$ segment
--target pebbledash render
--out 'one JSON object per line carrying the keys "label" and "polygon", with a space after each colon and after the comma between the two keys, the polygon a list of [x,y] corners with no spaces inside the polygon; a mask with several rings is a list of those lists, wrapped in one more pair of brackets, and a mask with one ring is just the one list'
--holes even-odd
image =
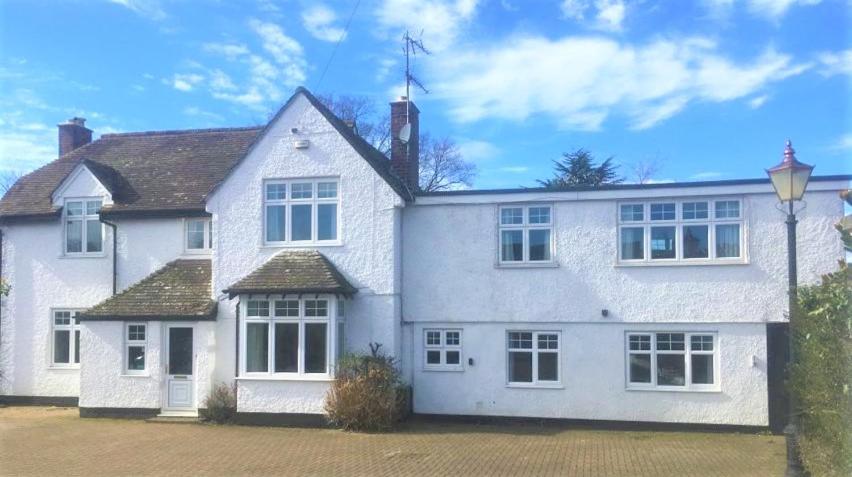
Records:
{"label": "pebbledash render", "polygon": [[[369,353],[371,343],[398,359],[404,380],[411,386],[414,413],[467,416],[497,416],[768,427],[784,415],[781,391],[786,296],[785,226],[768,179],[641,185],[630,184],[563,190],[528,189],[422,192],[416,187],[418,144],[399,142],[399,130],[409,121],[416,138],[419,110],[401,100],[391,104],[393,148],[388,160],[301,87],[265,127],[107,134],[94,141],[81,118],[60,125],[60,158],[22,178],[0,202],[2,278],[12,286],[0,309],[0,399],[6,402],[78,404],[82,416],[195,415],[217,382],[236,386],[239,418],[250,423],[319,421],[336,362],[346,352]],[[844,253],[833,226],[844,213],[838,191],[849,187],[850,176],[812,177],[798,227],[800,282],[810,283],[834,269]]]}

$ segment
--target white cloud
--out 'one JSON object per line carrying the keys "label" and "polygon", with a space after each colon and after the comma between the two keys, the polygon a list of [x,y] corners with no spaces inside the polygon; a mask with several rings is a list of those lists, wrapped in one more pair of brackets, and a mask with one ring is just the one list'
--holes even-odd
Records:
{"label": "white cloud", "polygon": [[170,79],[164,80],[165,83],[180,91],[187,92],[192,91],[194,87],[204,80],[204,76],[196,73],[190,73],[186,74],[176,74]]}
{"label": "white cloud", "polygon": [[229,59],[234,59],[240,56],[250,53],[248,49],[245,45],[239,44],[218,43],[214,42],[212,43],[205,43],[203,46],[203,50],[208,53],[219,54]]}
{"label": "white cloud", "polygon": [[449,101],[449,111],[456,120],[467,123],[490,117],[521,121],[536,113],[550,116],[564,129],[595,130],[612,114],[626,116],[634,129],[649,128],[677,114],[692,102],[723,102],[761,94],[766,85],[803,72],[810,66],[794,63],[790,56],[768,49],[761,55],[747,63],[736,63],[722,55],[714,42],[702,38],[662,39],[643,45],[631,45],[604,38],[567,36],[556,40],[540,37],[515,37],[490,47],[457,48],[452,56],[437,57],[430,71],[438,81],[435,87],[436,94]]}
{"label": "white cloud", "polygon": [[689,176],[689,179],[694,180],[706,180],[719,178],[723,175],[721,172],[711,171],[707,171],[701,172]]}
{"label": "white cloud", "polygon": [[749,107],[753,109],[757,109],[761,107],[769,99],[768,95],[764,94],[751,99],[748,102]]}
{"label": "white cloud", "polygon": [[412,36],[417,36],[423,31],[423,40],[426,47],[436,51],[441,51],[454,44],[463,26],[469,22],[475,15],[479,0],[384,0],[378,7],[375,13],[380,26],[385,33],[391,32],[395,35],[403,30],[409,30]]}
{"label": "white cloud", "polygon": [[508,166],[499,168],[500,173],[501,172],[514,173],[524,173],[529,171],[529,167],[523,166]]}
{"label": "white cloud", "polygon": [[303,62],[302,58],[303,50],[300,44],[294,39],[286,35],[281,27],[273,23],[265,22],[255,19],[251,19],[249,23],[250,28],[261,38],[263,47],[275,60],[278,64],[287,66],[297,63]]}
{"label": "white cloud", "polygon": [[502,151],[498,147],[487,141],[475,140],[463,140],[458,145],[460,153],[465,160],[474,161],[478,161],[492,159],[500,155]]}
{"label": "white cloud", "polygon": [[820,73],[826,76],[831,76],[839,74],[848,75],[852,76],[852,49],[848,49],[840,52],[826,52],[822,53],[817,57],[822,66]]}
{"label": "white cloud", "polygon": [[847,133],[842,136],[836,140],[834,144],[829,147],[829,150],[837,152],[852,151],[852,133]]}
{"label": "white cloud", "polygon": [[777,22],[794,6],[812,6],[821,3],[822,0],[704,0],[704,2],[709,8],[711,12],[717,15],[728,15],[737,4],[744,4],[747,9],[753,16],[760,17],[773,22]]}
{"label": "white cloud", "polygon": [[346,32],[341,28],[333,25],[337,20],[336,13],[328,7],[322,4],[315,4],[302,12],[302,18],[304,27],[311,35],[320,40],[330,42],[335,42],[345,40]]}
{"label": "white cloud", "polygon": [[218,114],[206,111],[194,106],[190,106],[184,108],[182,112],[187,116],[198,117],[213,121],[214,122],[222,122],[225,118]]}
{"label": "white cloud", "polygon": [[397,61],[392,58],[386,58],[380,60],[377,68],[376,69],[376,76],[375,74],[376,81],[380,82],[385,80],[388,76],[393,68],[397,66]]}
{"label": "white cloud", "polygon": [[129,9],[138,15],[153,20],[164,20],[167,16],[160,4],[159,0],[107,0],[111,3],[119,5]]}
{"label": "white cloud", "polygon": [[627,6],[623,0],[563,0],[560,6],[563,17],[569,19],[585,24],[587,17],[592,19],[588,26],[595,29],[610,31],[620,31],[626,15]]}

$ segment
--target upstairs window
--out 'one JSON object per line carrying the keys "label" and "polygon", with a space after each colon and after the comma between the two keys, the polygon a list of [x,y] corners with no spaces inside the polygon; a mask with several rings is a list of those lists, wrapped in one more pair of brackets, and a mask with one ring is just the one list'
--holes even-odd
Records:
{"label": "upstairs window", "polygon": [[273,245],[333,242],[338,241],[338,213],[339,206],[338,181],[333,179],[277,180],[264,182],[264,243]]}
{"label": "upstairs window", "polygon": [[741,262],[744,258],[743,221],[741,213],[741,201],[734,199],[717,200],[689,199],[691,200],[620,203],[618,211],[619,228],[618,259],[620,263],[638,263]]}
{"label": "upstairs window", "polygon": [[71,310],[54,310],[52,316],[52,342],[51,365],[57,367],[75,367],[79,366],[80,360],[80,336],[79,319],[76,318],[77,311]]}
{"label": "upstairs window", "polygon": [[213,236],[212,220],[204,218],[185,219],[185,249],[187,253],[209,253],[212,249]]}
{"label": "upstairs window", "polygon": [[504,206],[499,208],[499,242],[500,264],[548,263],[552,261],[552,207],[547,205],[535,205],[531,206]]}
{"label": "upstairs window", "polygon": [[102,204],[102,200],[66,200],[63,213],[64,217],[65,243],[64,252],[70,255],[91,254],[103,252],[103,226],[99,219],[99,214]]}

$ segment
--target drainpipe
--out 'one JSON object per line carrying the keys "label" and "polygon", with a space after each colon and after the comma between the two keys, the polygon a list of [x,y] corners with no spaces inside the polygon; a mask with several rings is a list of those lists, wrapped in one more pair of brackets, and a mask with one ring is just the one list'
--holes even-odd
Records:
{"label": "drainpipe", "polygon": [[112,295],[115,295],[117,292],[117,224],[107,221],[102,218],[101,217],[99,221],[112,228]]}

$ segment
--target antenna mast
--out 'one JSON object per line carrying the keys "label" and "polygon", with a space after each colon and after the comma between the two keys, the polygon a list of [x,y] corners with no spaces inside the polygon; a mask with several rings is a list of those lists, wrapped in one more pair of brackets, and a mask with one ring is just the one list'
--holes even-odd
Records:
{"label": "antenna mast", "polygon": [[[403,38],[405,42],[405,46],[404,50],[405,56],[406,95],[406,124],[410,123],[409,108],[410,110],[410,86],[412,83],[419,88],[428,95],[429,92],[417,78],[411,73],[410,66],[410,56],[415,55],[418,50],[427,55],[432,55],[424,46],[421,40],[415,39],[410,36],[407,29]],[[422,30],[420,35],[422,38]]]}

